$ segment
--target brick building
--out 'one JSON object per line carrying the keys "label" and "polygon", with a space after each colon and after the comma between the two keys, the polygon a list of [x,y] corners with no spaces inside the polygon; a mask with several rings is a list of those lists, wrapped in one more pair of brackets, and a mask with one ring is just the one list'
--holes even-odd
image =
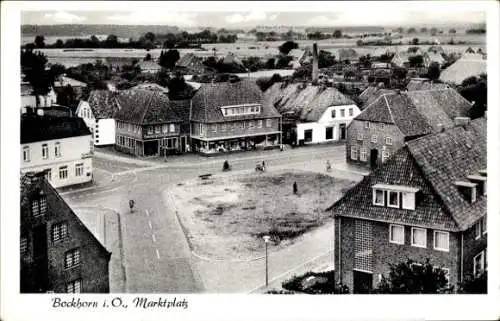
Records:
{"label": "brick building", "polygon": [[476,275],[487,268],[486,251],[487,247],[486,228],[486,212],[487,208],[486,179],[487,154],[486,139],[486,120],[482,118],[473,121],[468,125],[455,127],[442,132],[410,141],[356,186],[347,192],[345,196],[328,209],[332,211],[335,217],[335,269],[339,281],[345,283],[356,293],[366,293],[375,287],[382,276],[389,272],[389,263],[396,264],[409,258],[418,262],[429,258],[432,265],[446,270],[450,285],[456,285],[468,275]]}
{"label": "brick building", "polygon": [[353,119],[347,129],[346,152],[347,161],[351,163],[374,168],[385,161],[408,141],[429,134],[439,132],[444,129],[453,127],[457,123],[467,121],[461,117],[468,117],[472,105],[453,89],[445,89],[441,90],[425,90],[393,93],[381,95],[363,110],[363,112]]}
{"label": "brick building", "polygon": [[281,133],[280,128],[281,116],[272,105],[263,104],[263,96],[255,81],[242,80],[234,82],[225,82],[209,84],[203,84],[191,100],[190,118],[191,130],[190,134],[193,150],[203,154],[210,154],[253,149],[259,147],[266,148],[279,147],[281,142]]}
{"label": "brick building", "polygon": [[79,219],[57,192],[46,180],[43,173],[30,172],[21,177],[21,184],[20,213],[21,217],[20,246],[20,293],[45,293],[49,292],[62,293],[109,293],[109,261],[111,255]]}
{"label": "brick building", "polygon": [[181,134],[181,126],[183,120],[170,105],[170,101],[167,95],[161,92],[146,90],[126,90],[121,92],[117,97],[120,108],[115,114],[116,126],[116,133],[115,148],[120,151],[134,155],[141,156],[163,156],[169,154],[177,153],[184,148],[187,142],[187,137]]}

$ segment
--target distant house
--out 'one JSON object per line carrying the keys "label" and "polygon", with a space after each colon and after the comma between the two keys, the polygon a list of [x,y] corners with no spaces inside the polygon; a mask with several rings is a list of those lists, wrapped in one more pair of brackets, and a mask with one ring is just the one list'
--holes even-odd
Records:
{"label": "distant house", "polygon": [[155,83],[149,82],[143,82],[129,89],[132,90],[145,90],[161,92],[162,93],[167,94],[169,93],[169,89],[167,87],[163,87]]}
{"label": "distant house", "polygon": [[57,97],[55,92],[52,87],[50,89],[48,93],[44,95],[36,95],[33,88],[29,82],[21,81],[21,113],[26,113],[26,107],[33,107],[31,108],[40,107],[49,107],[56,103]]}
{"label": "distant house", "polygon": [[245,67],[244,66],[241,60],[233,53],[229,53],[223,58],[222,63],[226,65],[236,65],[241,67]]}
{"label": "distant house", "polygon": [[335,263],[336,281],[344,283],[355,293],[369,293],[384,276],[388,276],[389,264],[397,264],[410,258],[419,263],[429,258],[432,266],[444,270],[450,286],[455,286],[469,275],[476,276],[487,268],[487,230],[486,226],[487,196],[486,184],[487,174],[486,119],[480,118],[465,125],[409,141],[383,164],[348,192],[330,208],[335,218]]}
{"label": "distant house", "polygon": [[398,67],[403,67],[408,68],[409,66],[409,58],[412,54],[405,52],[396,52],[394,56],[391,61],[392,64]]}
{"label": "distant house", "polygon": [[45,172],[48,181],[56,188],[78,184],[88,183],[93,180],[92,155],[91,148],[91,133],[83,120],[77,117],[68,117],[40,116],[32,113],[28,113],[21,116],[21,173],[34,172]]}
{"label": "distant house", "polygon": [[382,95],[365,108],[351,123],[347,129],[346,156],[349,163],[357,164],[374,168],[383,163],[408,141],[429,134],[439,132],[446,128],[450,128],[461,121],[461,117],[468,117],[472,105],[456,91],[452,89],[426,90],[402,92]]}
{"label": "distant house", "polygon": [[357,61],[359,57],[359,54],[354,49],[350,48],[342,48],[338,50],[337,53],[336,59],[343,62],[347,60],[351,62]]}
{"label": "distant house", "polygon": [[386,89],[382,87],[384,86],[370,86],[364,90],[358,97],[358,98],[362,104],[361,107],[362,110],[381,96],[381,95],[386,94],[394,93],[397,91],[390,89]]}
{"label": "distant house", "polygon": [[338,141],[346,139],[346,129],[352,119],[360,113],[359,109],[353,101],[341,93],[335,87],[328,87],[298,84],[288,84],[276,83],[264,93],[266,104],[272,105],[280,112],[284,119],[284,141],[298,145]]}
{"label": "distant house", "polygon": [[427,52],[423,54],[424,65],[425,67],[429,67],[431,64],[432,63],[438,63],[440,67],[441,66],[446,62],[442,55],[439,53],[429,52]]}
{"label": "distant house", "polygon": [[87,88],[87,84],[69,77],[68,78],[65,74],[61,75],[55,80],[54,85],[54,89],[57,94],[61,93],[68,85],[72,88],[76,95],[75,99],[79,99],[81,96],[83,92],[84,88]]}
{"label": "distant house", "polygon": [[441,54],[445,53],[442,47],[437,45],[436,45],[429,47],[427,51],[428,52],[432,52],[437,54]]}
{"label": "distant house", "polygon": [[118,92],[103,90],[92,90],[87,101],[81,100],[76,110],[76,115],[84,120],[92,134],[92,142],[94,146],[99,146],[114,145],[116,133],[115,115],[120,110],[120,105],[117,99]]}
{"label": "distant house", "polygon": [[450,88],[447,84],[439,82],[435,82],[430,80],[426,78],[412,78],[409,82],[406,87],[408,91],[427,90],[439,90],[446,89]]}
{"label": "distant house", "polygon": [[46,173],[40,173],[28,172],[21,177],[20,190],[20,293],[109,293],[109,262],[111,255],[82,222],[54,188],[45,178]]}
{"label": "distant house", "polygon": [[483,55],[474,54],[472,55],[464,55],[454,63],[447,68],[442,71],[439,78],[442,82],[455,84],[459,85],[467,78],[474,76],[478,77],[481,74],[487,74],[487,61],[481,56]]}
{"label": "distant house", "polygon": [[377,47],[371,54],[371,56],[377,59],[384,55],[388,55],[391,54],[391,51],[389,47]]}
{"label": "distant house", "polygon": [[141,156],[163,156],[174,153],[178,153],[182,148],[180,144],[186,143],[181,140],[180,129],[183,120],[170,105],[169,97],[162,93],[156,91],[142,90],[125,90],[120,92],[117,97],[120,109],[114,115],[116,122],[116,131],[115,148],[120,151],[134,155]]}
{"label": "distant house", "polygon": [[159,64],[152,60],[142,60],[138,62],[137,62],[135,66],[139,67],[142,73],[147,73],[154,74],[160,71],[162,68]]}
{"label": "distant house", "polygon": [[203,74],[207,73],[214,72],[211,68],[206,67],[203,63],[202,58],[197,56],[193,53],[187,53],[179,59],[176,63],[175,68],[176,71],[180,71],[184,74],[190,75],[199,74]]}
{"label": "distant house", "polygon": [[192,98],[190,114],[191,132],[190,131],[191,145],[194,151],[207,155],[219,153],[253,149],[258,148],[268,148],[279,147],[281,143],[281,133],[280,129],[281,117],[274,107],[263,103],[263,94],[253,80],[242,80],[234,82],[224,82],[208,84],[203,84]]}

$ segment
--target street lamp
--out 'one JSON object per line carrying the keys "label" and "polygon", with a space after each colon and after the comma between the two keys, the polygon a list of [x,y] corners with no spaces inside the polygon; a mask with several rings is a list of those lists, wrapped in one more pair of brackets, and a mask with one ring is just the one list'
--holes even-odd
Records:
{"label": "street lamp", "polygon": [[265,278],[266,276],[266,280],[265,282],[267,288],[268,284],[268,245],[270,238],[271,237],[267,235],[263,236],[263,237],[265,244],[265,263],[266,271]]}

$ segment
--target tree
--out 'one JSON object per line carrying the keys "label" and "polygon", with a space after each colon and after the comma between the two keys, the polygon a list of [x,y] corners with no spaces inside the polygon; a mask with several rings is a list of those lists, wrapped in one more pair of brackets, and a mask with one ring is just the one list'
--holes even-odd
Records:
{"label": "tree", "polygon": [[433,37],[434,36],[436,35],[438,31],[437,28],[434,27],[430,29],[430,33]]}
{"label": "tree", "polygon": [[64,43],[61,39],[57,39],[57,41],[55,43],[55,47],[58,48],[63,48],[64,44]]}
{"label": "tree", "polygon": [[245,68],[252,72],[262,69],[263,69],[264,65],[259,57],[249,57],[247,58],[242,60],[242,62]]}
{"label": "tree", "polygon": [[427,78],[429,78],[431,80],[438,80],[441,72],[439,63],[435,62],[432,62],[429,66],[427,70]]}
{"label": "tree", "polygon": [[464,98],[473,103],[473,105],[470,111],[470,118],[473,119],[484,116],[485,111],[487,110],[487,81],[481,77],[478,79],[475,77],[471,77],[464,80],[462,86],[459,90],[459,92]]}
{"label": "tree", "polygon": [[411,40],[411,44],[414,45],[418,45],[419,43],[419,38],[414,38]]}
{"label": "tree", "polygon": [[397,32],[401,34],[404,32],[404,28],[403,27],[399,27],[396,29],[396,33]]}
{"label": "tree", "polygon": [[298,43],[297,43],[293,41],[287,41],[278,47],[278,48],[281,54],[285,55],[285,56],[293,49],[298,49]]}
{"label": "tree", "polygon": [[171,49],[165,52],[163,50],[160,54],[159,61],[159,65],[167,69],[168,69],[172,70],[176,63],[180,58],[180,56],[179,52],[175,49]]}
{"label": "tree", "polygon": [[144,59],[144,61],[151,61],[152,59],[151,54],[149,53],[147,53]]}
{"label": "tree", "polygon": [[166,40],[164,41],[163,48],[172,49],[175,47],[176,41],[176,36],[172,33],[168,33],[166,36]]}
{"label": "tree", "polygon": [[144,37],[147,41],[154,42],[156,36],[155,35],[153,32],[147,32],[144,36]]}
{"label": "tree", "polygon": [[456,34],[456,29],[452,28],[450,29],[449,30],[449,34]]}
{"label": "tree", "polygon": [[416,31],[416,29],[412,27],[408,29],[407,32],[409,34],[415,33]]}
{"label": "tree", "polygon": [[419,55],[415,56],[410,56],[408,59],[410,68],[411,67],[417,67],[422,66],[423,62],[423,57],[422,55]]}
{"label": "tree", "polygon": [[76,102],[76,94],[74,90],[71,85],[68,84],[66,87],[64,87],[62,91],[57,94],[57,98],[56,100],[57,104],[64,106],[68,106],[66,107],[73,106]]}
{"label": "tree", "polygon": [[118,37],[115,35],[111,34],[106,38],[105,42],[107,47],[110,48],[116,48],[118,44]]}
{"label": "tree", "polygon": [[44,40],[44,36],[42,35],[37,35],[35,38],[34,42],[37,49],[38,48],[44,48],[45,46]]}
{"label": "tree", "polygon": [[407,70],[404,68],[399,67],[395,67],[392,71],[392,78],[399,80],[401,80],[405,79],[407,74]]}
{"label": "tree", "polygon": [[35,54],[31,49],[26,49],[21,52],[21,68],[22,72],[26,75],[26,80],[30,83],[34,90],[36,95],[44,95],[49,92],[51,86],[53,82],[53,79],[51,79],[50,74],[44,69],[47,63],[47,59],[44,54],[39,52]]}
{"label": "tree", "polygon": [[336,63],[335,56],[332,55],[331,52],[322,50],[321,49],[318,55],[318,67],[321,68],[327,68],[335,64]]}
{"label": "tree", "polygon": [[428,258],[425,262],[418,263],[410,259],[405,262],[401,262],[397,264],[389,264],[390,270],[388,277],[383,276],[377,287],[374,291],[375,293],[392,294],[433,294],[449,292],[452,290],[449,286],[445,270],[433,266]]}
{"label": "tree", "polygon": [[459,285],[458,293],[477,294],[486,294],[487,292],[487,271],[484,271],[477,276],[475,277],[467,276],[464,281],[460,284]]}
{"label": "tree", "polygon": [[341,38],[342,36],[342,31],[338,29],[336,29],[333,33],[333,37],[336,38]]}
{"label": "tree", "polygon": [[420,32],[423,33],[427,33],[428,29],[425,27],[424,27],[420,29]]}
{"label": "tree", "polygon": [[176,100],[189,99],[193,97],[194,92],[193,88],[187,84],[186,83],[182,75],[178,74],[173,78],[171,78],[168,82],[167,86],[169,90],[169,98],[172,100]]}
{"label": "tree", "polygon": [[277,62],[276,65],[277,68],[284,68],[288,67],[289,63],[293,60],[293,57],[289,56],[282,56],[280,57],[279,57]]}
{"label": "tree", "polygon": [[267,69],[274,69],[275,67],[275,63],[276,59],[274,58],[269,58],[266,62],[264,68]]}

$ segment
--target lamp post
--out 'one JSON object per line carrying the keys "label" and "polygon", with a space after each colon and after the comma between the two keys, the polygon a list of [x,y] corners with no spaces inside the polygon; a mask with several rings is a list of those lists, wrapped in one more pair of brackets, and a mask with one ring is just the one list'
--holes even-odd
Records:
{"label": "lamp post", "polygon": [[267,235],[263,236],[263,237],[265,244],[265,265],[266,271],[265,278],[265,282],[266,288],[268,285],[268,245],[270,238],[271,237]]}

